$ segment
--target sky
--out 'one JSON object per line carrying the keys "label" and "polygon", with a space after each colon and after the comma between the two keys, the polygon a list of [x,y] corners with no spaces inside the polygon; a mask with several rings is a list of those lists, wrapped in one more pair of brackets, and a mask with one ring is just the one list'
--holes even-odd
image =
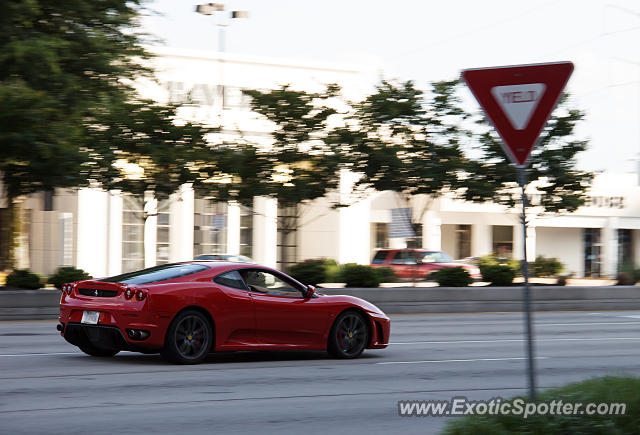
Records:
{"label": "sky", "polygon": [[[571,104],[587,113],[578,130],[578,137],[590,141],[589,149],[579,156],[578,167],[591,171],[628,172],[637,171],[640,154],[640,0],[439,0],[393,0],[230,0],[225,2],[227,10],[247,10],[250,18],[233,21],[227,29],[225,45],[228,52],[282,58],[355,64],[368,68],[375,67],[383,77],[414,81],[422,89],[428,89],[430,82],[457,78],[463,69],[471,68],[572,60],[576,67],[566,89],[572,94]],[[159,38],[168,47],[216,51],[218,44],[214,18],[195,13],[196,2],[181,0],[147,0],[146,7],[151,10],[142,21],[143,29]]]}

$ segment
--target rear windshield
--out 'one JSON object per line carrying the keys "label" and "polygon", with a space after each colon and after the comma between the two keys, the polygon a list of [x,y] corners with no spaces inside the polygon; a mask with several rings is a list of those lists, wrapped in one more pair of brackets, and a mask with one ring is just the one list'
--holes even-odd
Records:
{"label": "rear windshield", "polygon": [[383,264],[387,256],[389,251],[378,251],[373,258],[372,263],[373,264]]}
{"label": "rear windshield", "polygon": [[207,269],[208,267],[196,264],[168,264],[128,273],[99,280],[105,282],[114,282],[130,284],[146,284],[169,280],[197,273]]}

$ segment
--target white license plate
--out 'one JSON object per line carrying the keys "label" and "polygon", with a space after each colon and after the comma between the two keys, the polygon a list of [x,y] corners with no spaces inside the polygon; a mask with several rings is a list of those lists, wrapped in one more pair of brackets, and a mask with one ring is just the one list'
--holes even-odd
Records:
{"label": "white license plate", "polygon": [[84,311],[82,316],[81,323],[86,324],[98,324],[98,323],[100,312],[90,311]]}

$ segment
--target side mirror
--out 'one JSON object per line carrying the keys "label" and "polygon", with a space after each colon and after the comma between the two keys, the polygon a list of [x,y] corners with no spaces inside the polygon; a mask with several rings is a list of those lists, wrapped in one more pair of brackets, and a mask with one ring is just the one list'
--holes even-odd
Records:
{"label": "side mirror", "polygon": [[312,285],[308,285],[306,289],[306,292],[305,297],[308,298],[312,298],[315,293],[316,288]]}

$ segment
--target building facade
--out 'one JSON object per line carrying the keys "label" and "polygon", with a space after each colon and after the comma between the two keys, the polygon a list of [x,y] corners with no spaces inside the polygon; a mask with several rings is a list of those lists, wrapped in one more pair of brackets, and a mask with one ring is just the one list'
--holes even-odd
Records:
{"label": "building facade", "polygon": [[[251,208],[197,196],[187,184],[165,201],[92,188],[56,190],[54,195],[42,193],[29,196],[21,206],[22,231],[18,250],[18,266],[43,274],[51,274],[60,266],[71,265],[85,270],[94,276],[107,276],[169,262],[188,260],[197,255],[209,253],[243,254],[266,266],[285,268],[292,263],[312,258],[331,258],[341,263],[369,264],[376,249],[391,247],[422,247],[446,252],[455,258],[477,257],[493,252],[521,259],[523,241],[519,210],[512,210],[493,203],[472,204],[444,197],[425,204],[419,200],[411,207],[416,237],[396,237],[394,211],[404,207],[392,192],[373,192],[365,198],[351,198],[355,175],[343,171],[337,192],[294,210],[279,207],[275,199],[255,197]],[[347,99],[358,99],[369,93],[376,79],[375,70],[359,67],[295,62],[225,54],[206,54],[182,51],[156,50],[155,68],[158,81],[140,83],[141,94],[161,102],[186,103],[180,112],[183,117],[222,127],[222,136],[233,137],[239,129],[248,139],[269,144],[269,126],[250,111],[241,89],[268,89],[285,84],[315,92],[331,82],[341,85]],[[579,277],[614,276],[623,265],[638,265],[640,261],[640,188],[636,174],[598,174],[595,179],[586,205],[571,214],[546,214],[532,206],[530,210],[526,244],[529,259],[539,255],[559,258],[568,271]],[[331,207],[336,201],[350,206],[337,208]],[[529,193],[535,205],[535,191]]]}

